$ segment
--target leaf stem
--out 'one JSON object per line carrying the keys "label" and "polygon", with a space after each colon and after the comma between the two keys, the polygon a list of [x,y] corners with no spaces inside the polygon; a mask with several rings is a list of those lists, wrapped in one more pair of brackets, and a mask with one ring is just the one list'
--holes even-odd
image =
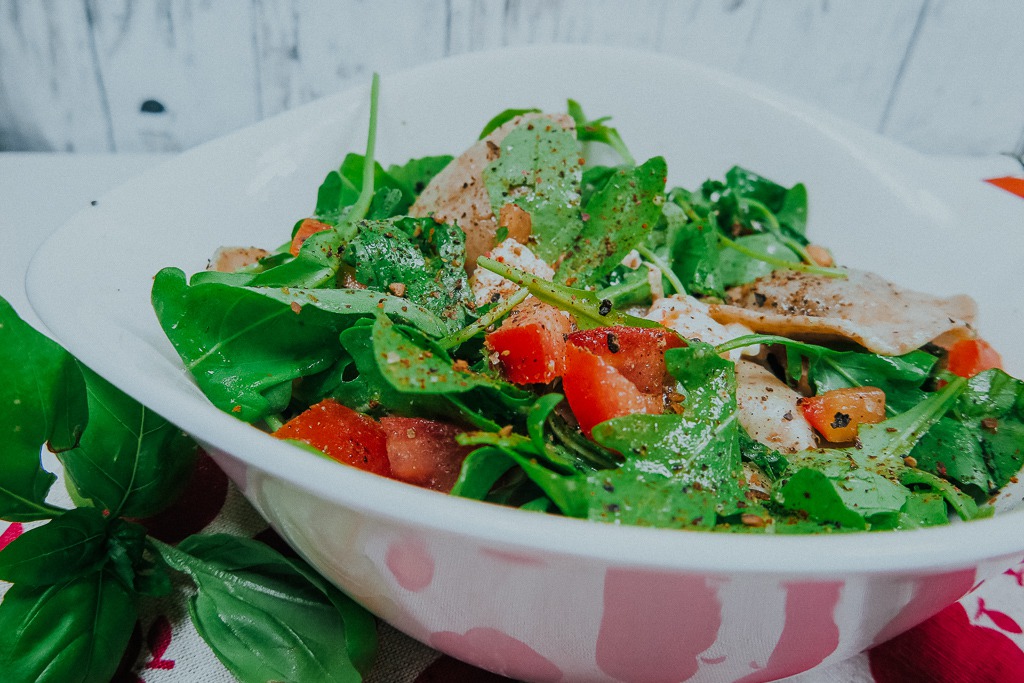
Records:
{"label": "leaf stem", "polygon": [[684,286],[669,265],[651,249],[645,245],[638,245],[636,248],[639,254],[656,266],[661,273],[670,283],[676,293],[685,295],[686,291]]}
{"label": "leaf stem", "polygon": [[576,317],[578,325],[583,329],[619,325],[638,327],[661,327],[660,323],[625,314],[611,309],[609,301],[600,301],[594,292],[576,289],[556,284],[489,258],[482,256],[477,261],[478,266],[495,273],[529,290],[535,296],[542,301],[562,310],[568,311]]}
{"label": "leaf stem", "polygon": [[351,207],[345,217],[345,222],[351,224],[365,217],[371,203],[374,191],[375,161],[375,143],[378,117],[379,95],[379,73],[374,73],[372,77],[370,95],[370,109],[367,142],[363,166],[362,188],[356,202]]}
{"label": "leaf stem", "polygon": [[735,250],[750,258],[761,261],[780,269],[787,269],[827,277],[846,278],[847,274],[842,269],[831,268],[803,263],[796,263],[758,252],[754,251],[720,233],[718,239],[722,245]]}
{"label": "leaf stem", "polygon": [[272,431],[276,431],[284,425],[284,421],[280,414],[265,415],[264,420],[268,428]]}
{"label": "leaf stem", "polygon": [[511,296],[492,308],[484,315],[469,325],[437,341],[437,345],[446,350],[456,348],[489,327],[503,317],[516,306],[528,297],[530,293],[528,288],[522,287]]}
{"label": "leaf stem", "polygon": [[[881,450],[882,456],[899,455],[909,451],[932,425],[950,409],[967,387],[967,378],[957,377],[950,380],[947,385],[926,400],[928,404],[925,409],[914,415],[909,425],[901,431],[898,437],[885,445]],[[924,404],[919,405],[911,411],[917,410]]]}

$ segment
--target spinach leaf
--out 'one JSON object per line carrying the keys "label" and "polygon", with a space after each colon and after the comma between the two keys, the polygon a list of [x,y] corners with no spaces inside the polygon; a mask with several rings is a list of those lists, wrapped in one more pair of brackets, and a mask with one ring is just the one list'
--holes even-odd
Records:
{"label": "spinach leaf", "polygon": [[401,188],[404,195],[410,196],[414,199],[419,196],[432,179],[454,159],[451,155],[441,155],[411,159],[403,165],[392,165],[388,167],[387,173],[397,186]]}
{"label": "spinach leaf", "polygon": [[779,345],[785,347],[787,354],[787,370],[790,380],[797,382],[806,366],[808,380],[817,394],[840,388],[868,386],[879,388],[885,392],[889,414],[898,414],[914,407],[927,397],[921,388],[931,375],[937,359],[927,352],[916,350],[900,356],[887,356],[859,351],[840,351],[775,335],[747,335],[716,346],[719,353],[752,344]]}
{"label": "spinach leaf", "polygon": [[541,110],[536,108],[527,108],[521,109],[509,108],[500,112],[487,122],[479,135],[478,139],[482,140],[499,127],[518,116],[529,113],[541,113]]}
{"label": "spinach leaf", "polygon": [[1024,383],[998,369],[983,372],[968,380],[966,389],[951,413],[926,435],[912,453],[920,468],[951,480],[973,492],[979,502],[1011,480],[1024,464]]}
{"label": "spinach leaf", "polygon": [[303,306],[298,313],[290,305],[269,298],[256,291],[212,283],[187,286],[182,272],[170,267],[157,273],[153,288],[153,305],[162,328],[204,394],[219,408],[250,423],[285,409],[291,397],[293,380],[318,373],[331,367],[343,353],[337,335],[352,322],[353,317],[335,315],[311,306]]}
{"label": "spinach leaf", "polygon": [[603,117],[593,120],[589,120],[584,113],[581,105],[573,99],[567,99],[567,112],[575,121],[577,132],[577,139],[582,142],[596,141],[608,145],[618,153],[626,165],[633,166],[635,162],[617,129],[604,124],[612,117]]}
{"label": "spinach leaf", "polygon": [[190,474],[196,453],[196,445],[185,433],[83,366],[82,370],[87,382],[89,425],[76,448],[59,454],[67,478],[77,493],[114,516],[146,517],[157,513],[173,501],[181,490]]}
{"label": "spinach leaf", "polygon": [[534,254],[553,264],[569,247],[583,228],[580,212],[581,159],[579,145],[573,134],[549,119],[539,118],[523,123],[510,131],[501,144],[501,155],[483,170],[482,176],[494,215],[498,215],[505,204],[513,203],[531,215]]}
{"label": "spinach leaf", "polygon": [[666,221],[666,240],[673,270],[684,286],[687,292],[707,296],[724,297],[725,284],[720,263],[724,255],[719,246],[717,228],[707,219],[692,221],[675,202],[665,202],[662,211]]}
{"label": "spinach leaf", "polygon": [[187,574],[199,589],[189,602],[189,611],[196,628],[220,660],[242,683],[272,680],[359,682],[368,669],[376,646],[376,631],[370,626],[372,618],[322,580],[311,580],[312,574],[295,561],[288,560],[256,541],[223,535],[191,536],[175,548],[162,544],[157,546],[168,565]]}
{"label": "spinach leaf", "polygon": [[0,414],[0,469],[4,474],[0,487],[0,518],[12,521],[29,521],[51,517],[62,512],[44,501],[56,477],[42,469],[39,450],[47,440],[55,444],[55,449],[65,449],[75,445],[87,421],[84,381],[73,358],[59,346],[21,320],[8,302],[0,298],[0,365],[4,370],[4,381],[0,383],[0,402],[4,407]]}
{"label": "spinach leaf", "polygon": [[[720,249],[718,275],[724,287],[728,287],[745,284],[772,273],[777,267],[762,260],[754,259],[735,249]],[[801,262],[800,256],[780,240],[776,235],[769,233],[760,233],[736,238],[736,243],[754,252],[797,264]]]}
{"label": "spinach leaf", "polygon": [[347,246],[344,255],[345,262],[354,267],[356,280],[377,292],[400,291],[403,296],[418,302],[442,320],[451,333],[464,325],[473,300],[465,271],[465,235],[456,225],[438,224],[430,218],[413,218],[407,217],[387,221],[367,221],[360,223],[358,233]]}
{"label": "spinach leaf", "polygon": [[109,571],[98,571],[57,584],[41,587],[18,582],[8,590],[0,606],[0,631],[7,635],[0,642],[0,671],[4,672],[5,680],[44,683],[107,683],[115,673],[136,622],[137,614],[131,591]]}
{"label": "spinach leaf", "polygon": [[98,571],[107,560],[106,545],[108,525],[100,511],[94,508],[79,508],[69,510],[42,526],[30,529],[10,543],[0,554],[0,580],[34,586],[46,586],[78,578]]}
{"label": "spinach leaf", "polygon": [[[813,450],[789,456],[789,470],[773,491],[773,499],[784,508],[818,521],[837,523],[848,528],[895,528],[901,521],[900,513],[907,513],[906,505],[909,494],[900,482],[915,483],[913,473],[917,472],[903,462],[921,438],[950,410],[966,387],[966,380],[956,379],[938,392],[933,393],[912,409],[878,424],[861,425],[858,445],[846,448]],[[964,495],[951,489],[941,491],[958,511],[967,509],[957,497]]]}
{"label": "spinach leaf", "polygon": [[581,286],[595,283],[614,269],[631,250],[646,240],[660,218],[667,170],[663,157],[654,157],[638,167],[620,167],[608,178],[602,187],[593,194],[583,210],[583,228],[555,273],[558,281]]}

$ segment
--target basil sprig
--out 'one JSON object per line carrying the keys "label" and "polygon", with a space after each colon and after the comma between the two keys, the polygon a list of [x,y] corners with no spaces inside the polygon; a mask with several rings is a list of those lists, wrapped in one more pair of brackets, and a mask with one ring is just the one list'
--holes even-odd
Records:
{"label": "basil sprig", "polygon": [[[142,601],[171,592],[170,571],[183,572],[197,588],[189,603],[194,626],[223,664],[243,683],[269,680],[356,682],[369,670],[377,646],[374,618],[299,560],[286,558],[257,541],[221,535],[193,535],[174,548],[147,536],[144,526],[126,519],[151,517],[171,504],[191,473],[198,447],[184,433],[80,364],[69,353],[22,321],[7,302],[0,298],[0,398],[8,408],[0,419],[0,518],[10,521],[48,520],[24,533],[0,551],[0,580],[13,583],[0,604],[0,667],[5,682],[104,683],[114,675],[127,647]],[[75,508],[63,510],[47,501],[56,477],[41,467],[40,450],[47,441],[61,460]]]}

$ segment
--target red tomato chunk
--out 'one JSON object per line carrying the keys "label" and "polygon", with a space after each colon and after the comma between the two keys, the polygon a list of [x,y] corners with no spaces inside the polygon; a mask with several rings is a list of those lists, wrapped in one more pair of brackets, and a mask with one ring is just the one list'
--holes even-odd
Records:
{"label": "red tomato chunk", "polygon": [[1001,357],[995,349],[982,339],[965,339],[957,342],[950,348],[947,361],[949,372],[962,377],[971,377],[983,371],[996,368],[1002,369]]}
{"label": "red tomato chunk", "polygon": [[563,391],[583,433],[590,438],[593,426],[610,419],[636,413],[658,414],[663,411],[664,403],[662,393],[646,394],[640,391],[636,385],[601,357],[583,348],[570,344],[566,348],[566,369],[563,375]]}
{"label": "red tomato chunk", "polygon": [[372,418],[344,406],[331,398],[314,405],[289,421],[272,434],[276,437],[303,442],[323,452],[334,460],[383,476],[391,476],[392,472],[388,456],[385,431]]}
{"label": "red tomato chunk", "polygon": [[568,336],[567,343],[586,350],[599,357],[630,381],[643,393],[663,393],[666,374],[664,355],[666,350],[684,346],[684,342],[672,331],[661,328],[645,328],[619,326],[597,328],[575,332]]}
{"label": "red tomato chunk", "polygon": [[398,417],[382,417],[379,422],[386,435],[387,452],[394,478],[419,486],[443,492],[449,492],[458,478],[462,463],[472,448],[458,444],[454,438],[465,430],[454,425],[429,419]]}
{"label": "red tomato chunk", "polygon": [[565,365],[565,338],[572,330],[572,322],[557,309],[535,299],[529,299],[515,308],[499,328],[486,336],[486,346],[497,354],[504,376],[511,382],[518,384],[547,383],[562,375]]}

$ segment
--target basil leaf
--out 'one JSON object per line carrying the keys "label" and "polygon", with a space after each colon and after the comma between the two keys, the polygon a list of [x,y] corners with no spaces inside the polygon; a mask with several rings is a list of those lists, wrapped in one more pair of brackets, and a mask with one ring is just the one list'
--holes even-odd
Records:
{"label": "basil leaf", "polygon": [[10,543],[0,554],[0,579],[11,583],[35,586],[46,586],[73,579],[96,572],[107,560],[106,545],[108,526],[107,521],[96,508],[79,508],[69,510],[42,526],[30,529]]}
{"label": "basil leaf", "polygon": [[100,571],[48,587],[17,583],[7,591],[0,606],[0,632],[6,635],[0,641],[0,668],[6,680],[42,683],[108,683],[117,669],[136,622],[137,612],[131,592],[108,571]]}
{"label": "basil leaf", "polygon": [[[311,581],[306,571],[259,542],[225,535],[189,536],[176,549],[159,543],[161,554],[171,567],[188,575],[196,583],[197,593],[189,600],[189,611],[197,630],[228,670],[243,683],[263,683],[269,680],[359,682],[372,660],[376,637],[369,617],[335,591],[325,592],[322,581]],[[339,602],[345,602],[344,614],[335,604]]]}
{"label": "basil leaf", "polygon": [[483,170],[482,176],[494,215],[498,215],[505,204],[514,203],[531,215],[534,254],[551,264],[566,251],[584,227],[579,213],[580,201],[581,163],[579,146],[574,135],[549,119],[537,118],[523,123],[510,131],[501,144],[501,155]]}
{"label": "basil leaf", "polygon": [[0,467],[4,474],[0,487],[0,518],[12,521],[28,521],[49,518],[61,512],[47,503],[44,499],[57,477],[41,468],[40,449],[49,439],[62,449],[72,446],[84,428],[86,419],[84,383],[74,359],[65,350],[21,320],[10,304],[0,297],[0,364],[4,369],[4,381],[0,383],[0,402],[4,407],[0,414]]}
{"label": "basil leaf", "polygon": [[192,469],[197,448],[194,442],[178,428],[122,392],[87,368],[82,366],[88,389],[89,426],[77,447],[58,456],[64,466],[66,477],[78,494],[92,501],[94,505],[110,512],[112,517],[125,516],[145,517],[155,514],[171,503],[182,489]]}
{"label": "basil leaf", "polygon": [[663,157],[654,157],[638,167],[625,167],[617,169],[591,197],[583,210],[583,228],[556,272],[556,280],[579,286],[593,284],[611,272],[631,250],[646,240],[659,220],[663,203],[667,166]]}
{"label": "basil leaf", "polygon": [[451,495],[483,501],[498,480],[517,464],[515,460],[511,458],[500,448],[485,446],[474,450],[464,459],[458,479],[450,492]]}
{"label": "basil leaf", "polygon": [[140,595],[159,597],[169,594],[172,589],[166,565],[148,541],[145,528],[139,524],[119,519],[112,521],[108,542],[109,568],[125,585],[130,586]]}

